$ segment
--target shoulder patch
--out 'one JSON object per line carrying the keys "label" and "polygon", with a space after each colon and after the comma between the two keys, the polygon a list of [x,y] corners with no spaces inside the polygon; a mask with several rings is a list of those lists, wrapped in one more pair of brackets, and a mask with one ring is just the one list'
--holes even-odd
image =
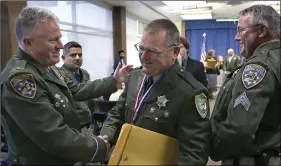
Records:
{"label": "shoulder patch", "polygon": [[207,98],[205,94],[203,93],[200,94],[195,96],[195,102],[196,108],[201,117],[204,119],[207,117],[208,113]]}
{"label": "shoulder patch", "polygon": [[10,83],[13,89],[20,95],[26,98],[32,99],[34,98],[37,91],[37,87],[34,79],[32,74],[21,74],[13,77],[10,81]]}
{"label": "shoulder patch", "polygon": [[242,75],[242,81],[246,89],[249,89],[259,84],[263,79],[266,73],[266,71],[262,66],[255,64],[248,64],[245,68]]}

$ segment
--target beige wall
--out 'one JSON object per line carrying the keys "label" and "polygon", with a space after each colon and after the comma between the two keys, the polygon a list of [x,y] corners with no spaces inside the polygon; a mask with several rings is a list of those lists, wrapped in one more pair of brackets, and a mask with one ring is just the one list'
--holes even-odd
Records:
{"label": "beige wall", "polygon": [[174,21],[174,23],[177,27],[180,33],[180,37],[181,36],[185,37],[186,33],[185,35],[185,26],[184,21]]}

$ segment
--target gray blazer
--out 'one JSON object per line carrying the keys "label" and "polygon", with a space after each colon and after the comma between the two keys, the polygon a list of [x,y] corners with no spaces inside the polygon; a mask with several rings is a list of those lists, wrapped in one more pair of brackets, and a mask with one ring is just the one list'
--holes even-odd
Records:
{"label": "gray blazer", "polygon": [[234,54],[230,62],[229,61],[230,56],[227,56],[227,57],[224,64],[225,64],[225,70],[231,72],[235,70],[240,64],[240,57]]}

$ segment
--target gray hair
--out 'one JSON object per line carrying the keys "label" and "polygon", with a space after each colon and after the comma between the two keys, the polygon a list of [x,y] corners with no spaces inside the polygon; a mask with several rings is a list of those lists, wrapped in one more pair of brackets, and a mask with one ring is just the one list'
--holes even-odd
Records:
{"label": "gray hair", "polygon": [[253,25],[261,24],[265,26],[269,29],[269,31],[276,35],[278,37],[280,37],[280,15],[273,7],[265,5],[254,5],[241,11],[239,14],[243,16],[248,14],[251,16]]}
{"label": "gray hair", "polygon": [[172,21],[165,19],[156,19],[148,24],[144,30],[145,32],[152,33],[156,33],[164,30],[166,33],[165,40],[166,46],[171,46],[176,45],[177,47],[180,43],[180,37],[178,28],[175,25]]}
{"label": "gray hair", "polygon": [[234,51],[231,47],[230,50],[229,48],[227,52],[229,53],[231,53],[229,52],[234,53]]}
{"label": "gray hair", "polygon": [[58,17],[52,12],[49,9],[40,7],[26,7],[22,9],[17,18],[15,24],[15,29],[14,31],[15,35],[20,47],[22,48],[23,44],[23,40],[24,36],[31,35],[37,30],[40,22],[43,21],[51,20],[52,21],[58,21]]}

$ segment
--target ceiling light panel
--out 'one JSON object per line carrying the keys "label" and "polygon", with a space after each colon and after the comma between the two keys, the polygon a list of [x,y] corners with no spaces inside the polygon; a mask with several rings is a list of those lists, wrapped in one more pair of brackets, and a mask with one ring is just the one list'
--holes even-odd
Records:
{"label": "ceiling light panel", "polygon": [[168,6],[176,7],[181,6],[185,6],[200,5],[205,5],[206,3],[206,1],[161,1]]}
{"label": "ceiling light panel", "polygon": [[280,5],[280,1],[259,1],[260,4],[269,5]]}
{"label": "ceiling light panel", "polygon": [[185,20],[197,20],[208,19],[212,19],[212,17],[211,13],[207,13],[205,14],[188,14],[180,15],[182,19],[183,18]]}

